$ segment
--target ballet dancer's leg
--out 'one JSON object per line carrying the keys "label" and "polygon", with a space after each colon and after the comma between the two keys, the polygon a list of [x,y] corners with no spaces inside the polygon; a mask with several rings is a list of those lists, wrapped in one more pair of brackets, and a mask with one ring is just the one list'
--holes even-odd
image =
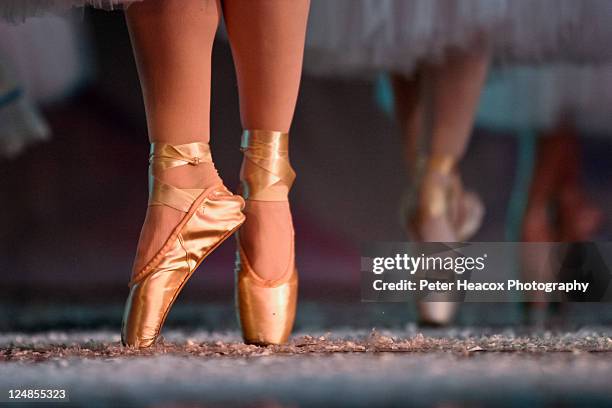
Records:
{"label": "ballet dancer's leg", "polygon": [[422,79],[418,70],[411,78],[404,75],[395,73],[391,75],[391,81],[393,89],[394,99],[395,116],[400,128],[404,145],[404,159],[409,175],[412,177],[416,176],[417,161],[421,138],[423,134],[424,102],[421,96],[421,91]]}
{"label": "ballet dancer's leg", "polygon": [[474,117],[477,109],[480,93],[485,81],[489,62],[489,53],[485,51],[475,51],[471,53],[453,54],[449,55],[443,64],[426,67],[423,73],[425,106],[426,117],[423,126],[430,139],[419,197],[419,213],[417,219],[417,227],[422,238],[427,241],[455,241],[459,238],[453,224],[453,216],[447,217],[458,209],[449,208],[444,197],[448,197],[447,193],[453,186],[453,174],[459,161],[463,157],[472,132]]}
{"label": "ballet dancer's leg", "polygon": [[247,220],[238,235],[238,262],[236,286],[238,313],[245,342],[264,345],[285,343],[291,331],[295,316],[297,296],[297,271],[295,267],[293,229],[288,194],[295,175],[290,165],[288,151],[289,131],[295,107],[300,80],[309,0],[224,0],[224,13],[237,73],[242,124],[244,131],[241,145],[244,155],[241,171],[241,192],[247,201],[245,211]]}
{"label": "ballet dancer's leg", "polygon": [[[442,241],[464,240],[474,233],[482,216],[483,209],[479,199],[472,193],[463,191],[456,164],[464,154],[471,133],[475,112],[488,67],[489,53],[485,49],[466,54],[450,54],[443,64],[422,66],[412,79],[397,74],[392,76],[394,89],[396,112],[405,144],[405,157],[414,182],[420,185],[419,210],[412,231],[415,239]],[[450,217],[432,217],[431,207],[444,208],[443,197],[450,196],[441,192],[452,187],[455,194],[449,195],[455,198],[445,206],[449,208]]]}
{"label": "ballet dancer's leg", "polygon": [[[241,121],[244,129],[282,132],[287,133],[290,128],[296,103],[301,73],[305,35],[309,4],[309,0],[224,0],[223,10],[236,67],[240,100]],[[290,261],[293,230],[289,201],[270,201],[247,198],[246,213],[247,219],[240,232],[241,242],[251,264],[260,277],[268,280],[277,279],[285,272]]]}
{"label": "ballet dancer's leg", "polygon": [[[421,241],[437,241],[450,242],[467,239],[478,229],[483,212],[482,204],[475,194],[463,192],[456,164],[465,152],[471,131],[481,89],[484,83],[489,61],[488,51],[466,54],[453,54],[441,65],[422,67],[415,79],[408,79],[395,75],[393,81],[396,100],[396,108],[406,147],[405,154],[413,180],[418,191],[414,212],[408,226],[413,239]],[[431,303],[418,303],[421,323],[439,325],[449,323],[456,307],[453,303],[440,301]]]}
{"label": "ballet dancer's leg", "polygon": [[[601,211],[591,202],[582,185],[581,178],[580,146],[576,130],[572,123],[560,122],[551,130],[540,138],[539,143],[536,163],[529,192],[529,198],[523,222],[523,240],[533,242],[543,242],[556,241],[569,242],[590,240],[601,223],[602,219]],[[556,212],[550,210],[556,207]]]}
{"label": "ballet dancer's leg", "polygon": [[151,148],[149,171],[149,206],[139,242],[122,325],[122,344],[141,348],[151,346],[157,339],[167,315],[182,288],[201,262],[244,222],[244,199],[232,194],[222,183],[213,165],[209,144],[210,74],[212,44],[220,16],[220,4],[214,0],[149,0],[132,5],[127,11],[127,19],[144,97]]}
{"label": "ballet dancer's leg", "polygon": [[430,83],[432,108],[431,137],[431,154],[448,156],[460,159],[466,150],[473,127],[474,117],[477,109],[480,96],[488,71],[490,56],[487,50],[476,50],[470,53],[450,54],[442,65],[433,65],[425,71],[425,80]]}
{"label": "ballet dancer's leg", "polygon": [[[178,145],[193,142],[209,142],[211,71],[211,54],[214,37],[220,20],[221,10],[218,0],[148,0],[141,3],[135,3],[128,8],[126,14],[145,103],[150,143],[162,142]],[[165,206],[149,206],[142,230],[133,271],[137,271],[157,253],[183,215],[181,211]],[[205,188],[220,182],[213,163],[203,163],[197,166],[183,166],[166,169],[157,176],[165,182],[180,188]]]}

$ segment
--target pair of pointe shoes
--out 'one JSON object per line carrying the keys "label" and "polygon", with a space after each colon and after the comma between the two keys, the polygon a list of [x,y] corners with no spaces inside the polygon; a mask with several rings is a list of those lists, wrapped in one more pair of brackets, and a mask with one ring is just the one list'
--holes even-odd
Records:
{"label": "pair of pointe shoes", "polygon": [[[183,217],[158,253],[133,275],[123,317],[121,337],[124,345],[143,348],[153,345],[158,337],[168,313],[184,285],[204,259],[239,228],[245,220],[243,197],[233,194],[222,184],[205,189],[180,189],[160,181],[157,177],[161,171],[178,166],[212,163],[208,143],[192,143],[180,145],[155,143],[151,145],[150,166],[150,190],[149,205],[164,205],[183,212]],[[236,306],[245,342],[262,345],[285,343],[291,331],[295,316],[297,293],[297,272],[294,261],[293,246],[288,269],[280,278],[270,281],[261,278],[250,264],[237,233],[236,290]],[[243,132],[241,147],[245,158],[241,170],[241,193],[245,199],[267,201],[287,201],[287,196],[295,175],[289,163],[288,152],[288,134],[280,132],[255,130]]]}
{"label": "pair of pointe shoes", "polygon": [[[423,171],[418,177],[412,197],[404,204],[404,222],[409,233],[411,240],[422,242],[461,242],[469,240],[479,229],[484,215],[484,207],[478,196],[474,193],[463,189],[460,177],[455,167],[455,158],[451,156],[432,156],[427,158],[427,162]],[[454,317],[458,306],[455,302],[445,301],[448,297],[441,293],[435,301],[425,302],[418,302],[417,307],[420,323],[429,326],[441,326],[449,324]]]}

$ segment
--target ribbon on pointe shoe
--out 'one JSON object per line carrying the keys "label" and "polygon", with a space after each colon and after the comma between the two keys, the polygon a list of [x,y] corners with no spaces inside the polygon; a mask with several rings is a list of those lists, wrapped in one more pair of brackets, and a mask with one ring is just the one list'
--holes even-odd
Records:
{"label": "ribbon on pointe shoe", "polygon": [[241,184],[242,194],[245,199],[260,201],[287,201],[288,194],[296,175],[289,162],[288,141],[288,134],[277,131],[245,130],[242,135],[241,148],[245,158],[241,170]]}

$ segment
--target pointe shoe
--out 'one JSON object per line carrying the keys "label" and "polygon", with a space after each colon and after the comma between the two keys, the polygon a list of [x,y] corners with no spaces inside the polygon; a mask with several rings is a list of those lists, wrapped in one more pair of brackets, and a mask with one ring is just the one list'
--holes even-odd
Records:
{"label": "pointe shoe", "polygon": [[129,285],[130,293],[126,303],[123,320],[121,337],[123,345],[143,348],[151,346],[158,337],[167,315],[182,288],[203,260],[226,239],[234,233],[246,218],[242,212],[244,201],[240,196],[234,195],[221,183],[206,189],[180,189],[164,183],[157,178],[158,172],[174,167],[186,165],[198,165],[202,163],[212,163],[208,143],[193,143],[178,145],[155,143],[151,145],[150,166],[150,186],[149,205],[164,205],[186,213],[160,250],[142,269],[134,274]]}
{"label": "pointe shoe", "polygon": [[[237,233],[237,258],[235,272],[236,307],[245,343],[258,345],[281,344],[286,342],[291,332],[295,317],[297,297],[298,277],[294,259],[294,239],[292,235],[290,261],[284,274],[277,279],[271,280],[262,279],[253,268],[246,255],[241,242],[241,235]],[[288,154],[288,134],[274,131],[246,130],[242,136],[241,150],[245,154],[241,172],[241,193],[245,199],[263,201],[287,201],[289,190],[296,176],[290,164]]]}
{"label": "pointe shoe", "polygon": [[[485,209],[476,194],[464,192],[458,176],[455,171],[455,160],[453,156],[440,155],[428,157],[422,173],[416,180],[413,199],[405,211],[405,222],[412,240],[423,242],[454,242],[466,240],[477,231],[480,226]],[[445,294],[438,294],[437,301],[423,302],[416,303],[420,324],[430,326],[443,326],[449,324],[454,318],[457,308],[457,303],[444,300]]]}
{"label": "pointe shoe", "polygon": [[[478,231],[482,225],[485,213],[485,208],[481,199],[478,194],[470,190],[465,190],[462,184],[460,177],[456,172],[452,172],[451,179],[451,184],[447,192],[442,193],[446,198],[448,209],[448,216],[457,242],[465,242],[471,239]],[[401,223],[407,230],[409,236],[412,240],[419,241],[423,239],[422,235],[415,230],[415,215],[418,210],[418,188],[411,188],[406,191],[402,198],[400,217]]]}

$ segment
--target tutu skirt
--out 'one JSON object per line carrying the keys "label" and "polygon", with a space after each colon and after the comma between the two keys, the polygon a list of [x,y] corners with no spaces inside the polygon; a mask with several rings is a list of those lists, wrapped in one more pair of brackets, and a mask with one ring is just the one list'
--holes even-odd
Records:
{"label": "tutu skirt", "polygon": [[0,156],[14,156],[31,144],[49,139],[50,129],[36,107],[40,104],[52,103],[69,95],[85,83],[89,78],[90,73],[87,55],[81,51],[88,47],[86,33],[79,19],[70,19],[53,16],[41,18],[33,18],[19,25],[0,22]]}
{"label": "tutu skirt", "polygon": [[68,95],[85,82],[89,80],[93,69],[87,50],[91,48],[88,39],[88,32],[78,17],[70,18],[64,18],[57,16],[49,16],[29,19],[24,24],[12,24],[0,22],[0,55],[10,69],[16,80],[25,91],[29,99],[38,104],[51,103]]}
{"label": "tutu skirt", "polygon": [[606,0],[337,0],[312,0],[307,39],[306,70],[316,74],[360,74],[384,70],[410,74],[419,62],[442,60],[449,50],[466,50],[487,46],[497,61],[511,63],[546,63],[555,61],[589,63],[612,60],[612,1]]}
{"label": "tutu skirt", "polygon": [[595,135],[603,135],[612,136],[612,64],[597,67],[589,66],[554,65],[549,67],[528,67],[497,69],[492,72],[483,93],[477,118],[477,125],[504,131],[543,130],[554,128],[561,118],[568,117],[573,118],[579,130]]}
{"label": "tutu skirt", "polygon": [[0,0],[0,19],[11,22],[22,22],[28,17],[44,15],[50,13],[60,13],[65,12],[74,7],[88,6],[111,10],[124,7],[141,0]]}

